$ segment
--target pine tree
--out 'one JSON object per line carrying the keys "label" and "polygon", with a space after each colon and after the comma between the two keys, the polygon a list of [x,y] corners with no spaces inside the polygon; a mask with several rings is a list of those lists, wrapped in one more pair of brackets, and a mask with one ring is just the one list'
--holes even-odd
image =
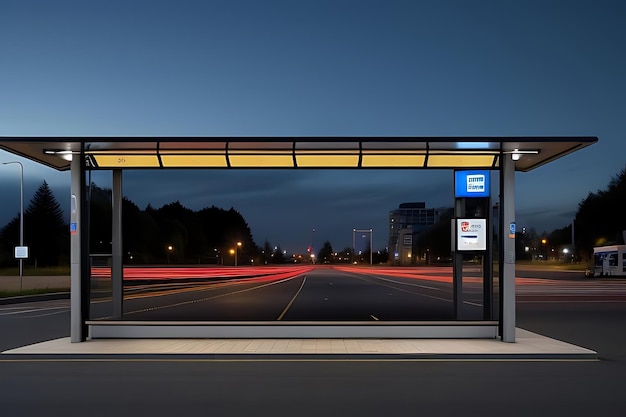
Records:
{"label": "pine tree", "polygon": [[0,230],[0,265],[7,266],[14,266],[14,247],[19,245],[19,212],[17,216],[10,220],[11,221]]}
{"label": "pine tree", "polygon": [[322,248],[319,252],[317,256],[320,263],[330,263],[332,259],[332,255],[333,251],[330,241],[325,241]]}
{"label": "pine tree", "polygon": [[30,259],[39,266],[51,266],[58,265],[60,260],[68,257],[69,251],[69,234],[64,219],[63,211],[55,198],[46,181],[44,181],[39,187],[26,210],[24,231],[25,235],[25,245],[30,247]]}

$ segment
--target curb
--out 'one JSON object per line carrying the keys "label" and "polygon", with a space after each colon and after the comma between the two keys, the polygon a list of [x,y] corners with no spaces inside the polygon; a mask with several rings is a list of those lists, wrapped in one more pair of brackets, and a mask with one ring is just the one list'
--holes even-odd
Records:
{"label": "curb", "polygon": [[0,298],[0,305],[35,302],[66,299],[70,299],[70,291],[66,292],[60,292],[41,294],[20,296],[16,296],[10,297]]}
{"label": "curb", "polygon": [[0,356],[0,362],[8,360],[77,361],[148,361],[249,361],[346,361],[529,361],[569,361],[596,362],[600,360],[597,353],[477,353],[409,353],[387,354],[350,353],[333,354],[329,353],[276,353],[272,354],[262,353],[218,353],[190,354],[172,353],[166,354],[144,353],[115,353],[45,354],[39,353],[31,354],[3,352]]}

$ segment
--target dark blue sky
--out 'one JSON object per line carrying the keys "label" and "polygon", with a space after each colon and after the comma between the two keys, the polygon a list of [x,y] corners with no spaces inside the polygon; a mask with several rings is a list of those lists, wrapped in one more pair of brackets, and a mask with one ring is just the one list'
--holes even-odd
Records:
{"label": "dark blue sky", "polygon": [[[568,225],[579,203],[589,192],[602,188],[626,165],[626,2],[618,0],[456,1],[302,1],[157,1],[53,1],[3,0],[0,4],[0,135],[406,135],[411,136],[482,135],[598,135],[600,143],[531,172],[517,175],[517,223],[543,231]],[[125,175],[125,193],[142,208],[148,203],[156,206],[176,200],[195,210],[206,206],[235,207],[245,216],[258,243],[266,239],[293,252],[309,245],[313,226],[318,242],[329,239],[337,249],[351,244],[351,228],[374,228],[376,249],[386,244],[388,211],[405,201],[423,201],[434,207],[452,204],[452,173],[448,171],[180,171],[136,171]],[[69,198],[69,175],[25,163],[26,201],[45,178],[65,207]],[[15,166],[0,166],[0,225],[19,211],[19,169]],[[0,152],[0,162],[20,159]]]}

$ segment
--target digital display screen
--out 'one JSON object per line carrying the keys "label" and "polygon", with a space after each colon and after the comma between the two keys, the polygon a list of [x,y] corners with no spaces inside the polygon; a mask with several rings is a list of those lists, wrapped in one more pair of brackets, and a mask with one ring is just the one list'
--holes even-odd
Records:
{"label": "digital display screen", "polygon": [[455,197],[460,198],[490,197],[490,170],[471,170],[469,171],[455,171]]}

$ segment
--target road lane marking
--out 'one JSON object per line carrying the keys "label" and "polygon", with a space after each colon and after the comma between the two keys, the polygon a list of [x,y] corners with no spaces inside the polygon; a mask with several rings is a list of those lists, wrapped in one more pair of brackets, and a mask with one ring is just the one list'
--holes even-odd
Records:
{"label": "road lane marking", "polygon": [[463,301],[464,304],[466,304],[479,307],[483,307],[483,305],[481,304],[468,301]]}
{"label": "road lane marking", "polygon": [[134,314],[144,312],[159,310],[167,308],[176,307],[203,302],[227,296],[251,291],[278,284],[286,282],[298,277],[297,274],[296,276],[287,278],[280,280],[253,287],[235,291],[233,291],[213,296],[200,299],[190,300],[185,301],[166,305],[151,307],[146,308],[125,313],[125,315]]}
{"label": "road lane marking", "polygon": [[8,312],[4,312],[0,313],[0,316],[7,316],[11,315],[24,314],[34,312],[40,312],[50,310],[55,310],[64,309],[66,310],[70,307],[66,306],[63,306],[65,307],[61,307],[39,308],[33,308],[25,310],[12,311]]}
{"label": "road lane marking", "polygon": [[345,274],[347,275],[351,275],[355,278],[366,282],[370,284],[383,286],[394,289],[394,290],[404,292],[413,295],[418,296],[435,299],[441,301],[452,303],[453,300],[446,299],[439,297],[434,296],[420,293],[413,292],[402,288],[399,288],[383,283],[369,281],[360,275],[356,274]]}
{"label": "road lane marking", "polygon": [[426,289],[432,290],[436,290],[440,291],[442,289],[435,287],[429,286],[412,283],[410,283],[404,282],[382,277],[378,275],[368,275],[375,279],[386,281],[397,284],[404,285],[413,286]]}
{"label": "road lane marking", "polygon": [[[375,282],[369,281],[364,278],[365,276],[377,280],[385,281],[396,284],[416,287],[424,289],[440,291],[442,290],[441,288],[424,285],[399,281],[383,277],[379,275],[368,274],[348,273],[346,271],[342,271],[346,274],[376,285],[385,285],[381,284]],[[396,287],[387,287],[397,289]]]}
{"label": "road lane marking", "polygon": [[25,317],[15,317],[18,319],[23,319],[36,318],[52,316],[52,315],[68,313],[70,312],[70,311],[69,307],[68,309],[45,314],[29,315]]}
{"label": "road lane marking", "polygon": [[20,310],[24,310],[36,308],[44,308],[61,307],[65,306],[69,307],[69,300],[64,302],[52,302],[54,303],[44,301],[38,302],[21,303],[13,304],[8,304],[0,307],[0,313],[7,311]]}
{"label": "road lane marking", "polygon": [[301,285],[297,292],[277,319],[278,321],[282,320],[282,319],[289,309],[301,291],[306,281],[307,276],[305,275]]}

